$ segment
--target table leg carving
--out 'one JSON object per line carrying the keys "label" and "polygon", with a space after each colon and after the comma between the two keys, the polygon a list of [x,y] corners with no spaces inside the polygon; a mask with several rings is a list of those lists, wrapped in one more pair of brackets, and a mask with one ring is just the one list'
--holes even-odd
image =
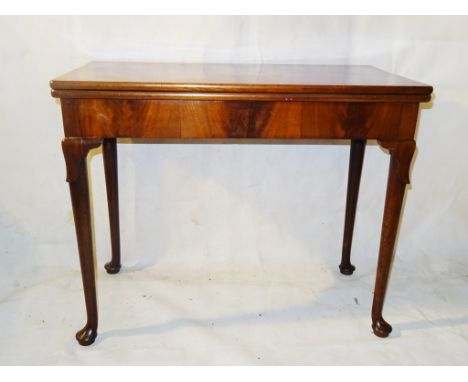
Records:
{"label": "table leg carving", "polygon": [[106,184],[108,205],[112,252],[112,257],[110,262],[106,263],[104,267],[109,274],[114,274],[118,273],[121,267],[120,242],[119,213],[118,184],[117,146],[115,138],[107,138],[103,140],[103,156]]}
{"label": "table leg carving", "polygon": [[94,264],[93,241],[91,223],[91,217],[86,159],[89,150],[100,146],[102,141],[98,139],[66,138],[62,140],[62,147],[65,159],[67,170],[67,181],[69,184],[73,210],[78,247],[87,314],[87,321],[85,327],[76,333],[76,338],[81,345],[89,345],[93,343],[97,335],[98,316],[97,307]]}
{"label": "table leg carving", "polygon": [[416,146],[413,140],[407,141],[378,141],[379,145],[389,150],[391,156],[382,228],[379,254],[372,310],[372,327],[375,334],[380,337],[387,337],[392,330],[392,326],[384,320],[382,314],[383,306],[386,292],[393,258],[395,243],[406,185],[410,183],[409,176],[409,171],[411,162]]}
{"label": "table leg carving", "polygon": [[350,275],[355,271],[355,266],[351,264],[350,257],[355,219],[362,168],[366,144],[366,140],[351,140],[350,156],[347,194],[345,218],[344,232],[341,262],[339,266],[340,272],[345,275]]}

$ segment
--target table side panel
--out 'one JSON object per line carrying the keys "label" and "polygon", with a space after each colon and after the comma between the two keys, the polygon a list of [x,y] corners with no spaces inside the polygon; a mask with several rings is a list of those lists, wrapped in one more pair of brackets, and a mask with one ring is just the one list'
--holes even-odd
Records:
{"label": "table side panel", "polygon": [[184,100],[136,100],[114,99],[61,99],[65,133],[66,137],[109,137],[163,139],[230,139],[242,138],[265,139],[347,139],[351,138],[384,139],[413,139],[419,107],[417,102],[404,103],[392,102],[312,102],[270,101],[206,101]]}

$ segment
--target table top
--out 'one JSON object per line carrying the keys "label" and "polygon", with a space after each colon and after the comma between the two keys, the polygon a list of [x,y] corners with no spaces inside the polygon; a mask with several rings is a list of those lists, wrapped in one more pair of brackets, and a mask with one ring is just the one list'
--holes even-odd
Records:
{"label": "table top", "polygon": [[432,93],[432,87],[370,66],[331,65],[279,64],[197,64],[122,62],[93,62],[50,81],[51,89],[58,90],[168,92],[220,92],[243,93],[295,93],[373,94],[393,94],[428,95]]}

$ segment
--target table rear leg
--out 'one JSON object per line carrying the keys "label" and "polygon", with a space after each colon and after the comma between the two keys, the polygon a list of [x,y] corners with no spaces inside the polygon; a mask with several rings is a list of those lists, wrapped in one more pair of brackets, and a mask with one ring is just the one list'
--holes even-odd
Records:
{"label": "table rear leg", "polygon": [[107,138],[103,140],[103,157],[105,174],[107,195],[109,215],[109,219],[111,239],[112,254],[111,261],[105,264],[106,271],[110,274],[117,274],[121,268],[120,239],[119,216],[118,180],[117,147],[115,138]]}
{"label": "table rear leg", "polygon": [[375,335],[382,337],[387,337],[392,330],[392,326],[384,320],[382,314],[384,301],[387,289],[394,253],[394,249],[405,191],[406,186],[409,182],[409,170],[412,158],[416,147],[414,141],[379,141],[379,144],[390,151],[391,156],[382,229],[378,262],[372,309],[372,327]]}
{"label": "table rear leg", "polygon": [[342,253],[341,263],[339,266],[340,272],[345,275],[350,275],[355,271],[355,266],[351,264],[350,257],[352,242],[355,219],[361,175],[366,144],[366,140],[352,140],[351,144],[348,180],[345,220]]}
{"label": "table rear leg", "polygon": [[86,158],[90,149],[100,146],[102,140],[96,139],[66,138],[62,141],[62,146],[67,168],[67,181],[69,184],[73,210],[78,247],[87,314],[87,321],[85,327],[76,333],[76,338],[81,345],[89,345],[93,343],[97,335],[98,317],[96,294],[94,263],[94,253],[91,223],[91,216],[89,194],[87,168]]}

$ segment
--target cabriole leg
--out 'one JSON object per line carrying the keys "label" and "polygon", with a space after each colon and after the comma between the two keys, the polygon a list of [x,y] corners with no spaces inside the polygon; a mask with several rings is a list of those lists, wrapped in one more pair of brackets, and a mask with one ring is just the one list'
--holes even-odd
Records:
{"label": "cabriole leg", "polygon": [[380,337],[387,337],[392,330],[391,325],[386,322],[382,316],[383,306],[390,274],[396,238],[405,191],[406,186],[409,182],[409,170],[411,162],[415,149],[415,143],[412,139],[411,141],[379,141],[379,144],[390,151],[391,156],[382,229],[378,262],[372,309],[372,327],[375,334]]}
{"label": "cabriole leg", "polygon": [[355,271],[355,266],[351,264],[350,257],[352,242],[355,219],[357,203],[364,155],[365,152],[366,140],[352,140],[351,144],[348,180],[346,207],[344,232],[341,263],[339,266],[340,272],[345,275],[350,275]]}
{"label": "cabriole leg", "polygon": [[120,242],[119,213],[118,184],[117,146],[115,138],[107,138],[103,140],[103,157],[106,183],[109,217],[111,239],[112,253],[111,261],[105,264],[106,271],[110,274],[114,274],[118,273],[121,267]]}
{"label": "cabriole leg", "polygon": [[94,264],[93,241],[91,223],[91,217],[86,159],[90,149],[98,147],[101,143],[101,139],[65,138],[62,142],[62,146],[67,168],[67,181],[69,184],[72,203],[81,269],[87,315],[87,321],[85,326],[76,334],[76,338],[81,345],[89,345],[93,343],[97,335],[98,317],[95,280]]}

